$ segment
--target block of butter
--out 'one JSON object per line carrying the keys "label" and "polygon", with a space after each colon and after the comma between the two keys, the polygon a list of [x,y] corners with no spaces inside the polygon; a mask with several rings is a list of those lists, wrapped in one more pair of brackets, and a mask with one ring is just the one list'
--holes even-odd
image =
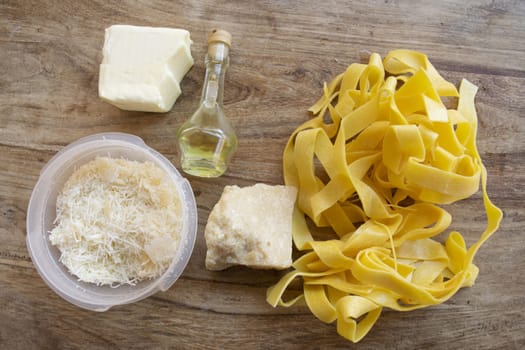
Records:
{"label": "block of butter", "polygon": [[221,270],[234,265],[243,265],[254,268],[267,269],[284,269],[292,265],[292,215],[297,193],[297,188],[288,186],[272,186],[264,184],[257,184],[250,187],[226,186],[219,201],[211,211],[205,230],[205,238],[207,247],[206,268],[210,270]]}
{"label": "block of butter", "polygon": [[103,51],[103,59],[100,66],[99,85],[99,96],[104,100],[124,110],[129,110],[151,112],[166,112],[170,110],[181,93],[180,82],[192,66],[194,62],[190,50],[191,43],[190,34],[187,30],[168,28],[147,27],[124,25],[114,25],[106,29]]}

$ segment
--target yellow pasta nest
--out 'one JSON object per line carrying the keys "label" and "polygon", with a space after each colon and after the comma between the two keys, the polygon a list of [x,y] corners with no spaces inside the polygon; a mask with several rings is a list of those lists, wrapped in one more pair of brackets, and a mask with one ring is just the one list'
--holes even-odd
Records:
{"label": "yellow pasta nest", "polygon": [[[405,50],[394,50],[383,59],[377,54],[372,54],[368,64],[353,64],[324,88],[324,96],[309,110],[316,116],[302,125],[291,135],[283,155],[285,183],[299,189],[293,224],[293,237],[296,248],[305,253],[293,263],[293,269],[276,284],[268,289],[267,300],[272,306],[290,306],[303,298],[314,315],[323,322],[330,323],[337,321],[337,330],[340,335],[354,342],[360,341],[375,323],[384,307],[400,311],[407,311],[442,303],[454,295],[461,287],[472,286],[478,274],[473,258],[480,247],[498,227],[503,213],[490,200],[486,191],[487,174],[476,147],[477,118],[474,103],[477,87],[466,80],[462,81],[458,92],[454,85],[442,78],[423,53]],[[488,225],[477,242],[468,248],[460,232],[451,232],[443,243],[435,238],[451,224],[451,215],[436,204],[447,204],[466,198],[478,191],[480,181]],[[306,216],[318,227],[328,227],[337,235],[336,239],[316,240],[310,232]],[[283,295],[292,282],[302,277],[303,289],[301,295],[285,301]],[[443,102],[443,96],[458,97],[457,109],[448,109]]]}

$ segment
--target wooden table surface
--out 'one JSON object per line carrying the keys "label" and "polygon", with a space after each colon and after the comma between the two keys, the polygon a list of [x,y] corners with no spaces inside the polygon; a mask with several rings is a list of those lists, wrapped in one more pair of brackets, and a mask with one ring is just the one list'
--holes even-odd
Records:
{"label": "wooden table surface", "polygon": [[[239,349],[326,349],[337,348],[382,349],[525,349],[525,245],[524,241],[525,209],[524,123],[525,115],[525,2],[521,0],[437,1],[252,1],[53,1],[5,0],[0,2],[0,349],[122,348]],[[338,336],[334,325],[321,324],[305,307],[272,309],[265,301],[266,288],[277,281],[281,272],[234,268],[221,272],[209,272],[203,267],[206,249],[203,234],[207,217],[226,184],[283,183],[281,159],[284,146],[292,130],[310,117],[306,110],[321,94],[322,84],[344,70],[348,64],[358,61],[363,50],[383,54],[399,47],[424,51],[445,78],[457,84],[463,76],[480,87],[476,104],[479,116],[478,146],[489,173],[489,193],[506,214],[500,229],[475,257],[481,272],[474,287],[463,289],[444,305],[406,313],[386,311],[366,338],[355,346]],[[189,178],[197,200],[199,220],[198,236],[193,255],[182,277],[172,288],[132,305],[119,306],[102,313],[86,311],[64,301],[45,284],[33,266],[26,247],[26,212],[31,192],[45,163],[67,144],[86,135],[111,131],[133,133],[178,165],[174,132],[196,109],[202,86],[207,32],[218,26],[233,33],[234,45],[225,86],[225,110],[237,132],[240,146],[226,175],[216,179]],[[118,23],[186,28],[191,32],[195,65],[182,82],[182,94],[172,111],[163,115],[122,111],[98,99],[98,73],[105,28]],[[454,227],[462,231],[470,244],[485,227],[480,194],[447,207],[454,216]]]}

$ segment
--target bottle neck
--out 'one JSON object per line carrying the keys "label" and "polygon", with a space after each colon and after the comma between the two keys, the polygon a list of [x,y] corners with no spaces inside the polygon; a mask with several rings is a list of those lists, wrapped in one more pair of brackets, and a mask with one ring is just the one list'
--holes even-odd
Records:
{"label": "bottle neck", "polygon": [[201,103],[210,108],[215,107],[215,105],[222,106],[223,102],[224,79],[226,70],[229,62],[229,47],[221,42],[214,42],[209,44],[205,62],[206,64],[206,74],[201,99]]}

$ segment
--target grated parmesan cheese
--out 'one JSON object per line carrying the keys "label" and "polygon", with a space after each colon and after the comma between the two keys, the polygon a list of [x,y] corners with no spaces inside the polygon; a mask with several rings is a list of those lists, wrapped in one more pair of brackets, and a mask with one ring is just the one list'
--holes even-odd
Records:
{"label": "grated parmesan cheese", "polygon": [[182,224],[181,215],[181,204],[176,187],[164,171],[150,162],[141,162],[103,157],[99,157],[75,171],[65,184],[57,199],[57,212],[56,225],[50,233],[49,239],[61,252],[60,261],[81,281],[104,285],[117,286],[123,284],[135,285],[139,281],[156,277],[162,274],[171,263],[179,243]]}

